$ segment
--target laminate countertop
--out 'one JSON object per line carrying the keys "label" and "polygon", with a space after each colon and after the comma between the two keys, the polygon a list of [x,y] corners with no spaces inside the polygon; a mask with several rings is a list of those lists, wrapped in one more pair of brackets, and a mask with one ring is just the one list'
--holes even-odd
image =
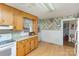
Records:
{"label": "laminate countertop", "polygon": [[13,40],[8,40],[0,43],[0,49],[4,47],[8,46],[14,43],[15,42],[16,43],[18,41],[24,40],[30,38],[37,36],[39,35],[34,35],[32,36],[24,36],[13,38]]}
{"label": "laminate countertop", "polygon": [[30,38],[37,36],[39,35],[34,35],[32,36],[24,36],[16,38],[14,38],[15,41],[19,41]]}

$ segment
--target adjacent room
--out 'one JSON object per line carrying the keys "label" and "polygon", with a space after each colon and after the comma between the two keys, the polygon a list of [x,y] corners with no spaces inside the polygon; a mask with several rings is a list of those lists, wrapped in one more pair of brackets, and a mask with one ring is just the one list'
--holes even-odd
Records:
{"label": "adjacent room", "polygon": [[79,3],[0,3],[0,56],[77,56],[78,50],[78,39],[77,41],[78,29],[77,31],[79,24],[78,25],[79,15]]}
{"label": "adjacent room", "polygon": [[64,41],[63,39],[64,43],[62,44],[74,47],[75,46],[76,36],[77,25],[77,21],[75,20],[70,20],[68,21],[64,21],[63,24],[63,37]]}

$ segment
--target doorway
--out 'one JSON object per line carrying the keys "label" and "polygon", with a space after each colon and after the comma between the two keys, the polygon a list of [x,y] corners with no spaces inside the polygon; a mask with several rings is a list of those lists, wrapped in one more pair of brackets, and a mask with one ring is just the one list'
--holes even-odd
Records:
{"label": "doorway", "polygon": [[66,46],[75,47],[76,37],[76,30],[77,24],[76,20],[70,20],[68,21],[63,21],[63,44]]}

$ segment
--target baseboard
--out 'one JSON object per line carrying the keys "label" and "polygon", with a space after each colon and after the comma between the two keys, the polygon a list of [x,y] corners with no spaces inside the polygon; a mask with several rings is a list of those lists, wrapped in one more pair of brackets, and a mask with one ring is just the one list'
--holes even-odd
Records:
{"label": "baseboard", "polygon": [[63,46],[64,45],[60,45],[48,42],[44,41],[39,41],[42,42],[47,43],[53,45]]}

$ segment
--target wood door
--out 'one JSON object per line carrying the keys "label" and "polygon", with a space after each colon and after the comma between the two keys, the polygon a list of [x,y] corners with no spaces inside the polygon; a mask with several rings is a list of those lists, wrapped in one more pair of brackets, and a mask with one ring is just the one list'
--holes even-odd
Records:
{"label": "wood door", "polygon": [[25,54],[29,53],[31,51],[30,48],[30,41],[31,40],[27,39],[25,41]]}
{"label": "wood door", "polygon": [[24,46],[24,41],[20,41],[18,42],[17,43],[17,44],[16,48],[17,46],[16,51],[16,55],[19,56],[24,56],[25,55]]}
{"label": "wood door", "polygon": [[20,11],[15,9],[14,12],[14,30],[21,30],[22,32],[23,28],[23,18]]}
{"label": "wood door", "polygon": [[1,12],[2,20],[2,24],[0,25],[13,25],[13,9],[10,7],[3,4],[1,4],[1,10],[2,8]]}
{"label": "wood door", "polygon": [[32,51],[35,47],[34,42],[34,37],[33,37],[31,38],[30,39],[31,44],[30,42],[31,45],[31,49]]}

